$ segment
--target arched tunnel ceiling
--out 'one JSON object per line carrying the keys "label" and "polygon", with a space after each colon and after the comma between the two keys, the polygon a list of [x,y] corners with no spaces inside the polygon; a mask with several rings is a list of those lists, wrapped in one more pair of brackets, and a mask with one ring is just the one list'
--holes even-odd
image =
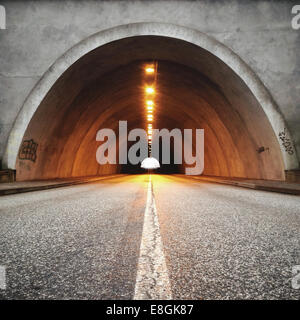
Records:
{"label": "arched tunnel ceiling", "polygon": [[[114,173],[120,171],[120,167],[116,165],[101,166],[95,161],[96,150],[100,143],[96,141],[96,132],[102,128],[113,128],[117,131],[119,120],[128,120],[128,130],[135,128],[146,128],[143,89],[143,66],[148,61],[158,61],[157,92],[154,127],[159,128],[205,128],[205,167],[204,174],[226,176],[272,179],[284,179],[283,163],[279,146],[269,121],[255,98],[243,81],[227,66],[220,60],[205,50],[181,40],[154,36],[140,36],[121,40],[97,48],[74,63],[58,80],[45,97],[26,130],[23,140],[34,139],[38,144],[37,160],[33,162],[17,159],[17,180],[41,179]],[[258,154],[257,149],[262,146],[269,150]]]}

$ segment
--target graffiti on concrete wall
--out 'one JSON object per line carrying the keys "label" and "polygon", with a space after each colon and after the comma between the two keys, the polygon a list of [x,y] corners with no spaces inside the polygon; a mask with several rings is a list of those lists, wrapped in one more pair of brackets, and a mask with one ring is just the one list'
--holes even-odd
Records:
{"label": "graffiti on concrete wall", "polygon": [[38,144],[32,139],[30,140],[26,140],[22,143],[19,154],[19,159],[22,160],[29,160],[35,162],[37,157],[37,153],[36,155]]}
{"label": "graffiti on concrete wall", "polygon": [[279,132],[279,138],[282,142],[282,146],[284,147],[285,151],[286,152],[291,155],[295,154],[294,153],[293,146],[291,140],[288,136],[287,131],[286,133],[286,128],[284,128],[284,131]]}

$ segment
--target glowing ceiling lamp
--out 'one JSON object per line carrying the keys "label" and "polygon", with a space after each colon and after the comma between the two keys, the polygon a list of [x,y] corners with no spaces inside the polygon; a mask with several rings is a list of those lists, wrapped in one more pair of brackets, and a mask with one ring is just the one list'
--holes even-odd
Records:
{"label": "glowing ceiling lamp", "polygon": [[147,106],[153,106],[154,104],[155,103],[151,100],[147,100],[146,102]]}
{"label": "glowing ceiling lamp", "polygon": [[153,94],[155,91],[153,87],[146,87],[146,89],[145,89],[147,94]]}
{"label": "glowing ceiling lamp", "polygon": [[149,66],[145,68],[145,72],[148,74],[150,74],[154,73],[155,69],[154,71],[154,67],[150,66]]}

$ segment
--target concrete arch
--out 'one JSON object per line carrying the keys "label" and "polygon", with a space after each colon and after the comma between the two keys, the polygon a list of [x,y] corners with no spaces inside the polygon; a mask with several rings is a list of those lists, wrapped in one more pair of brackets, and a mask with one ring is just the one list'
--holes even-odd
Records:
{"label": "concrete arch", "polygon": [[279,137],[280,132],[285,131],[286,135],[291,138],[284,119],[270,94],[249,66],[237,55],[224,45],[212,38],[196,30],[176,25],[160,23],[137,23],[135,24],[123,25],[99,32],[82,41],[70,49],[62,56],[50,67],[31,92],[24,103],[17,117],[9,137],[3,160],[3,165],[8,168],[14,169],[16,165],[16,161],[19,148],[22,142],[23,137],[30,121],[44,98],[55,83],[67,69],[79,59],[88,53],[95,49],[111,42],[127,38],[139,36],[158,36],[172,38],[182,40],[195,45],[206,50],[221,60],[236,73],[247,86],[256,98],[268,119],[276,136],[281,149],[282,158],[285,170],[298,168],[298,161],[294,145],[291,154],[287,153]]}

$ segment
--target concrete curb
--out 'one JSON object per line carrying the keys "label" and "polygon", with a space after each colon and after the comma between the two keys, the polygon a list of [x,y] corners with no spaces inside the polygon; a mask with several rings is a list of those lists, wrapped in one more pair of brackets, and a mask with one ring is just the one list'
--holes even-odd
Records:
{"label": "concrete curb", "polygon": [[223,184],[231,185],[241,187],[253,189],[258,190],[274,192],[288,194],[296,195],[300,195],[300,188],[298,189],[288,188],[282,185],[283,186],[270,186],[261,184],[253,183],[254,182],[228,180],[212,178],[200,177],[192,177],[193,179],[207,182]]}
{"label": "concrete curb", "polygon": [[[274,192],[288,194],[296,195],[300,195],[300,187],[297,189],[289,188],[282,186],[269,186],[245,181],[217,179],[218,178],[203,177],[189,176],[189,178],[193,178],[194,180],[230,185],[258,190]],[[123,175],[120,174],[118,175],[105,176],[97,178],[92,178],[81,180],[76,180],[64,182],[59,182],[51,184],[26,187],[13,188],[5,189],[0,190],[0,196],[10,195],[15,194],[35,191],[39,191],[69,186],[88,183],[97,182],[103,180],[125,176],[125,174]],[[184,175],[183,177],[188,177]]]}
{"label": "concrete curb", "polygon": [[35,186],[14,188],[4,189],[0,190],[0,196],[11,195],[21,193],[36,191],[40,191],[45,190],[57,188],[81,184],[96,182],[104,180],[109,179],[125,176],[126,175],[113,175],[109,176],[105,176],[97,178],[93,178],[81,180],[76,180],[65,182],[59,182],[51,184],[45,185],[41,185]]}

